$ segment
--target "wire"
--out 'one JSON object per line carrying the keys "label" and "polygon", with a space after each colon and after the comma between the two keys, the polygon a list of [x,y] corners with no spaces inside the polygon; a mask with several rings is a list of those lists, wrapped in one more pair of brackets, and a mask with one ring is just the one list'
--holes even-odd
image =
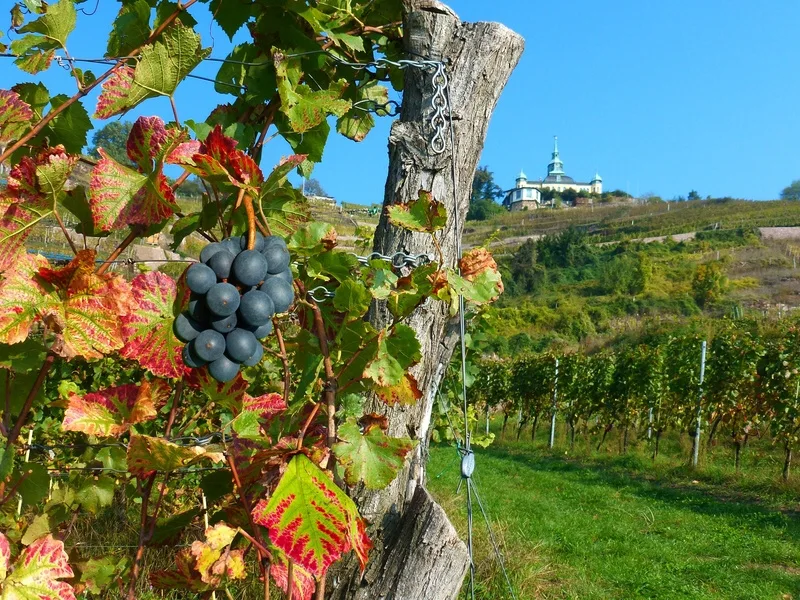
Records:
{"label": "wire", "polygon": [[485,521],[491,542],[510,592],[512,599],[516,600],[516,595],[505,565],[503,557],[494,535],[494,533],[490,525],[490,521],[479,495],[477,487],[473,480],[468,481],[468,483],[472,487],[475,497]]}

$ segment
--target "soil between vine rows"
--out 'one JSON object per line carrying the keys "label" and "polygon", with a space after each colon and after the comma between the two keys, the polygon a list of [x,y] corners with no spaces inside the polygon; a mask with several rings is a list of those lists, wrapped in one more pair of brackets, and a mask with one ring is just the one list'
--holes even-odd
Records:
{"label": "soil between vine rows", "polygon": [[[488,449],[477,448],[475,481],[504,551],[506,563],[520,599],[653,600],[800,600],[800,474],[787,484],[780,483],[780,454],[765,440],[751,447],[741,475],[733,473],[731,451],[723,445],[706,454],[700,470],[696,474],[683,465],[685,455],[676,435],[666,443],[667,453],[652,464],[644,440],[625,456],[618,456],[613,442],[605,452],[595,453],[579,443],[571,455],[566,455],[563,432],[554,452],[546,449],[545,433],[532,445],[527,431],[527,442],[497,441]],[[456,452],[450,445],[433,447],[428,467],[429,487],[463,535],[466,531],[465,491],[456,495],[459,473]],[[489,545],[483,520],[476,506],[475,527],[476,537],[477,597],[486,600],[510,599],[500,570]]]}

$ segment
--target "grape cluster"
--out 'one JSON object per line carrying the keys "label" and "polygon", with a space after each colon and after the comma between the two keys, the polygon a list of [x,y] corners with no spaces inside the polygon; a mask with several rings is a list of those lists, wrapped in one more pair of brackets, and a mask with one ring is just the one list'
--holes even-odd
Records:
{"label": "grape cluster", "polygon": [[290,254],[283,239],[276,236],[265,237],[257,233],[255,248],[248,251],[246,236],[229,238],[207,245],[200,254],[200,262],[190,266],[186,273],[186,284],[191,292],[188,308],[175,319],[174,331],[178,339],[184,343],[183,362],[192,369],[207,366],[212,377],[219,382],[229,381],[237,375],[241,365],[254,366],[261,360],[264,351],[260,341],[273,332],[272,316],[287,311],[294,300],[293,281],[290,266]]}

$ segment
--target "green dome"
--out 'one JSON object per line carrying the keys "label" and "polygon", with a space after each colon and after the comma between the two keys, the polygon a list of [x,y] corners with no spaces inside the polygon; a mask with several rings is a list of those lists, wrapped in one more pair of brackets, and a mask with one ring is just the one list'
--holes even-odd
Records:
{"label": "green dome", "polygon": [[593,182],[598,181],[596,182],[601,182],[603,181],[601,175],[600,177],[599,173],[596,173],[592,181]]}

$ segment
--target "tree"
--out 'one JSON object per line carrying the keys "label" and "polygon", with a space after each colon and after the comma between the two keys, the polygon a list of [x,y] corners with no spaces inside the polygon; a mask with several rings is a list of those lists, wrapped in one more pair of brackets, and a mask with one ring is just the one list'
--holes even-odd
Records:
{"label": "tree", "polygon": [[800,180],[794,180],[791,184],[782,190],[780,196],[782,200],[800,200]]}
{"label": "tree", "polygon": [[467,220],[484,220],[502,212],[505,210],[495,201],[503,196],[504,192],[494,181],[493,173],[489,170],[487,166],[481,166],[476,171],[473,180],[469,211],[467,215]]}
{"label": "tree", "polygon": [[699,194],[696,190],[691,190],[687,196],[687,200],[690,201],[700,200],[701,198]]}
{"label": "tree", "polygon": [[202,196],[205,191],[199,179],[199,178],[193,176],[186,179],[176,190],[179,195],[191,198],[197,198]]}
{"label": "tree", "polygon": [[306,196],[314,196],[329,197],[329,195],[324,189],[320,183],[316,178],[310,178],[305,181],[303,189]]}
{"label": "tree", "polygon": [[93,146],[89,149],[89,155],[95,158],[101,158],[98,149],[102,148],[104,152],[118,162],[125,165],[131,165],[132,163],[128,156],[126,146],[127,141],[130,134],[133,123],[126,121],[112,121],[96,131],[92,137]]}
{"label": "tree", "polygon": [[720,300],[728,289],[729,285],[728,279],[722,271],[720,264],[717,262],[710,262],[698,265],[691,283],[692,290],[696,303],[702,308],[711,303]]}

